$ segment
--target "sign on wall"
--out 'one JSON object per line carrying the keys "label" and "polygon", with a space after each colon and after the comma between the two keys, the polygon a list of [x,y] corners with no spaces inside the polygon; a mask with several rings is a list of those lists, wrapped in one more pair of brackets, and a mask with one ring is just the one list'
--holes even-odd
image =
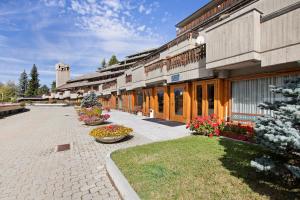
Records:
{"label": "sign on wall", "polygon": [[171,78],[171,82],[178,82],[180,79],[180,74],[174,74],[176,75],[172,75]]}

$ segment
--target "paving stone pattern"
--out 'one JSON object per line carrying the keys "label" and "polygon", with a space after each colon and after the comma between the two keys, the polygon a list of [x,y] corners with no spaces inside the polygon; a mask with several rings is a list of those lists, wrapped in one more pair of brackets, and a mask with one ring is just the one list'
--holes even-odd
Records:
{"label": "paving stone pattern", "polygon": [[[121,199],[110,181],[105,168],[105,157],[110,152],[120,148],[151,142],[151,137],[145,137],[145,135],[137,133],[131,140],[116,144],[103,144],[95,142],[93,138],[87,134],[93,128],[84,126],[77,120],[77,116],[73,107],[54,108],[40,107],[32,107],[29,112],[19,114],[0,119],[0,199],[36,199],[34,200],[54,199]],[[71,149],[67,151],[56,152],[55,147],[60,144],[67,144],[71,143]],[[112,115],[119,114],[127,119],[122,121],[126,126],[126,120],[131,120],[126,114],[114,111]],[[122,119],[112,117],[113,122]]]}

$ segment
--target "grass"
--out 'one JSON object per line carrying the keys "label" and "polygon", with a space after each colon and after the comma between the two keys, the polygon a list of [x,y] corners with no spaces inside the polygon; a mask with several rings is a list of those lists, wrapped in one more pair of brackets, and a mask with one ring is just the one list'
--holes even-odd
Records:
{"label": "grass", "polygon": [[197,136],[192,136],[171,141],[150,144],[117,151],[112,154],[112,158],[116,163],[128,180],[134,189],[142,199],[235,199],[239,200],[244,199],[296,199],[300,192],[300,188],[289,189],[284,183],[261,174],[256,173],[254,169],[250,167],[250,161],[255,158],[260,156],[265,153],[260,147],[224,139],[212,138]]}

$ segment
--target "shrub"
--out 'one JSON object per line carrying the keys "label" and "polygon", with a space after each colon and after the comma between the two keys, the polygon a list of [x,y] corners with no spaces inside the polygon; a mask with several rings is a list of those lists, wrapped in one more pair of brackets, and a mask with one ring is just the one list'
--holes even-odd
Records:
{"label": "shrub", "polygon": [[109,125],[107,126],[100,127],[93,129],[90,133],[90,135],[96,138],[113,137],[124,136],[128,136],[134,130],[130,128],[129,128],[119,125]]}
{"label": "shrub", "polygon": [[26,105],[26,103],[25,102],[21,102],[20,105],[21,107],[25,107]]}
{"label": "shrub", "polygon": [[197,134],[205,135],[210,137],[215,136],[213,135],[219,136],[221,131],[223,130],[224,126],[225,125],[223,121],[218,119],[216,116],[217,115],[211,114],[213,115],[207,116],[201,117],[201,116],[194,118],[192,121],[187,124],[186,128]]}
{"label": "shrub", "polygon": [[91,92],[91,93],[84,97],[83,98],[81,102],[81,107],[86,108],[92,107],[95,106],[101,106],[101,105],[98,101],[97,95],[93,92]]}

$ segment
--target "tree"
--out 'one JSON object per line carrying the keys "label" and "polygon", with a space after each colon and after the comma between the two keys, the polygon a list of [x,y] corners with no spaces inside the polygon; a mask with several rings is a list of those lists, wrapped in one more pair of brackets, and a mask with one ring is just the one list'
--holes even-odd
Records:
{"label": "tree", "polygon": [[56,90],[56,81],[53,81],[51,85],[51,92],[55,92]]}
{"label": "tree", "polygon": [[28,77],[26,71],[24,70],[20,75],[18,89],[18,96],[23,97],[25,96],[25,93],[27,89],[28,85]]}
{"label": "tree", "polygon": [[38,95],[45,95],[49,94],[49,90],[50,91],[47,85],[43,85],[43,86],[39,88],[38,93]]}
{"label": "tree", "polygon": [[104,58],[101,63],[101,68],[105,68],[106,64],[106,60]]}
{"label": "tree", "polygon": [[81,107],[87,108],[95,106],[100,106],[102,105],[98,102],[98,98],[97,95],[93,92],[91,92],[91,93],[84,97],[83,98],[81,102]]}
{"label": "tree", "polygon": [[13,81],[9,81],[5,84],[2,84],[2,86],[0,86],[0,101],[7,102],[14,102],[16,99],[18,91],[18,88]]}
{"label": "tree", "polygon": [[108,64],[109,66],[119,63],[119,62],[116,56],[115,55],[111,55],[113,56],[111,57]]}
{"label": "tree", "polygon": [[256,133],[257,141],[260,144],[276,153],[290,155],[297,152],[300,152],[300,78],[296,78],[291,80],[285,81],[284,85],[279,87],[271,86],[270,87],[272,93],[278,95],[282,95],[284,98],[280,101],[270,102],[266,102],[259,105],[260,108],[272,111],[272,115],[266,115],[258,118],[255,129]]}
{"label": "tree", "polygon": [[34,64],[31,70],[30,76],[31,78],[29,82],[27,91],[26,92],[26,96],[37,96],[38,94],[38,90],[40,85],[39,82],[38,76],[39,76],[36,65]]}

